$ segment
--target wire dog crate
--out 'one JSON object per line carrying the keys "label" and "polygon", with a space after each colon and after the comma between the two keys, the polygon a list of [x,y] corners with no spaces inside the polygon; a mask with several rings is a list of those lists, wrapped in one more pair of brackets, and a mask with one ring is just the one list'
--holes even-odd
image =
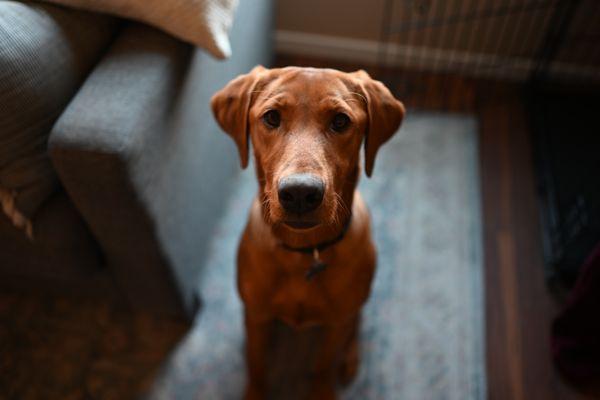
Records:
{"label": "wire dog crate", "polygon": [[399,66],[409,69],[443,72],[495,79],[533,82],[537,84],[551,82],[578,84],[600,83],[600,3],[596,0],[386,0],[382,26],[379,64]]}

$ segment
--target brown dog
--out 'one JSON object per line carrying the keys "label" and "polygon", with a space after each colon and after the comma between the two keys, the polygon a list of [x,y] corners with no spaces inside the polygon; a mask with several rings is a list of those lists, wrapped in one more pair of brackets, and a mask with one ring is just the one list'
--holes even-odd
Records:
{"label": "brown dog", "polygon": [[315,366],[315,379],[311,393],[311,399],[335,399],[335,379],[340,371],[349,381],[356,371],[358,362],[357,333],[361,307],[368,297],[376,260],[375,248],[371,240],[368,210],[356,188],[360,170],[360,147],[364,140],[366,175],[371,176],[377,151],[397,130],[404,115],[404,108],[381,83],[370,78],[366,72],[343,73],[335,70],[291,67],[278,69],[266,69],[260,66],[232,81],[212,98],[211,104],[214,114],[222,129],[232,137],[238,148],[243,169],[248,165],[248,139],[252,142],[259,188],[238,250],[238,289],[245,305],[246,347],[249,378],[245,399],[265,399],[266,352],[270,324],[275,318],[297,328],[319,325],[324,326],[324,335]]}

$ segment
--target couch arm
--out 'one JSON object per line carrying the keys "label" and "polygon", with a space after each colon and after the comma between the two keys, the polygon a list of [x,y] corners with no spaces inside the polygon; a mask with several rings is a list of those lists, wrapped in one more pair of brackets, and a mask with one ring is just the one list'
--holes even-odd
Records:
{"label": "couch arm", "polygon": [[220,131],[213,119],[209,104],[210,96],[232,78],[259,63],[268,63],[270,55],[271,9],[269,0],[257,2],[241,2],[232,34],[233,57],[225,62],[215,61],[204,53],[147,26],[135,24],[126,27],[103,60],[92,73],[53,129],[50,140],[51,157],[66,189],[99,242],[118,284],[134,307],[172,314],[183,314],[191,318],[197,309],[196,280],[203,263],[213,228],[221,213],[231,178],[238,168],[237,153],[232,143]]}

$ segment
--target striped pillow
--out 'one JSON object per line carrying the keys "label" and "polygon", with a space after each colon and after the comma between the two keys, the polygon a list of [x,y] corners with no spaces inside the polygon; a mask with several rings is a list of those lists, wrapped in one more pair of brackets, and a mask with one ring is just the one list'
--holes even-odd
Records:
{"label": "striped pillow", "polygon": [[237,5],[237,0],[99,0],[46,0],[51,2],[77,8],[111,14],[140,21],[156,27],[184,41],[205,49],[217,58],[222,59],[229,57],[231,53],[231,49],[228,35],[233,19],[233,15]]}

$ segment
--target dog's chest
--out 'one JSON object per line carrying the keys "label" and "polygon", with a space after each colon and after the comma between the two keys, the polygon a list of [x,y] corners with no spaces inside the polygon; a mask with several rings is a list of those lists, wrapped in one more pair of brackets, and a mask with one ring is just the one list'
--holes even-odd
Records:
{"label": "dog's chest", "polygon": [[272,305],[275,316],[284,322],[296,328],[301,328],[320,324],[330,319],[330,315],[334,312],[336,306],[333,301],[328,300],[330,297],[327,285],[318,285],[317,279],[324,278],[321,276],[309,281],[302,277],[283,276],[280,283],[276,288],[273,294],[272,301]]}
{"label": "dog's chest", "polygon": [[305,274],[310,267],[313,260],[309,257],[297,257],[293,255],[286,255],[286,257],[277,258],[277,267],[272,270],[276,275],[270,296],[270,303],[275,316],[293,327],[299,328],[322,324],[336,319],[347,313],[349,290],[352,290],[353,284],[350,274],[343,273],[349,268],[343,268],[331,258],[325,258],[326,269],[314,275],[311,279],[307,279]]}

